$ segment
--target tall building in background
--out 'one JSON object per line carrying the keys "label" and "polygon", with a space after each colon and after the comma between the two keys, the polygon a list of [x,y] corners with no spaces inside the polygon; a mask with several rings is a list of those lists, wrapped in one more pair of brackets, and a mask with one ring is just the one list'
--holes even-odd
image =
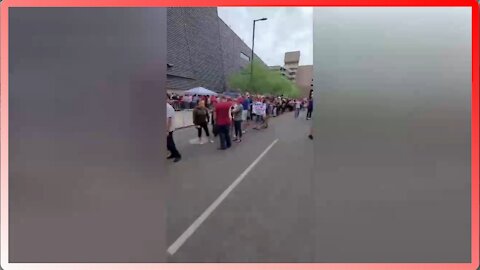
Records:
{"label": "tall building in background", "polygon": [[296,78],[296,83],[299,88],[301,92],[301,97],[309,97],[311,92],[313,91],[313,65],[302,65],[304,66],[299,66],[297,71]]}
{"label": "tall building in background", "polygon": [[[221,92],[229,90],[228,81],[229,76],[250,64],[251,49],[219,17],[217,7],[207,8],[180,8],[172,7],[167,9],[167,55],[168,59],[167,70],[167,91],[182,91],[201,86],[214,91]],[[255,59],[262,61],[256,54]]]}
{"label": "tall building in background", "polygon": [[295,83],[299,87],[300,91],[300,96],[303,98],[309,98],[313,90],[313,65],[306,65],[300,66],[300,51],[294,51],[290,52],[286,52],[284,59],[284,66],[270,66],[270,70],[277,71],[281,72],[287,79]]}
{"label": "tall building in background", "polygon": [[294,51],[292,52],[287,52],[285,53],[284,62],[284,75],[290,80],[294,82],[295,82],[296,78],[297,71],[299,66],[300,56],[300,51]]}

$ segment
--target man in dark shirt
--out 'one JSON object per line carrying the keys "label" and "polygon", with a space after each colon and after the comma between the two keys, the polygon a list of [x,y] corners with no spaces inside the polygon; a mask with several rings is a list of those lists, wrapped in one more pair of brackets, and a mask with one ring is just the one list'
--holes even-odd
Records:
{"label": "man in dark shirt", "polygon": [[221,97],[220,102],[216,104],[215,109],[215,116],[214,116],[218,131],[218,134],[220,138],[220,150],[224,150],[231,147],[230,128],[232,124],[231,113],[231,107],[233,106],[232,102],[227,101],[225,97]]}
{"label": "man in dark shirt", "polygon": [[308,102],[307,113],[306,119],[309,120],[310,120],[312,116],[313,106],[313,98],[310,98]]}

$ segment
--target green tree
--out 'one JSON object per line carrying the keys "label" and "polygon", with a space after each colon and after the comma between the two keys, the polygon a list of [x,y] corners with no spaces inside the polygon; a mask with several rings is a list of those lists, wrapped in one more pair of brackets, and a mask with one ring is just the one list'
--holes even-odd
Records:
{"label": "green tree", "polygon": [[299,96],[300,92],[297,86],[282,75],[281,72],[271,70],[258,61],[254,60],[253,65],[253,78],[250,73],[251,66],[249,65],[229,77],[228,81],[231,88],[239,89],[243,92],[247,91],[254,94],[269,95],[282,95],[293,98]]}

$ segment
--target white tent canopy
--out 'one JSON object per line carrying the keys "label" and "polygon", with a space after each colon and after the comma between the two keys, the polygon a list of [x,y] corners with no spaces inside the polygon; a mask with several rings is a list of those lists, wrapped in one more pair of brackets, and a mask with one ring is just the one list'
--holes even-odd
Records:
{"label": "white tent canopy", "polygon": [[219,94],[215,92],[202,87],[196,87],[189,90],[185,91],[185,94],[192,95],[203,95],[216,96]]}

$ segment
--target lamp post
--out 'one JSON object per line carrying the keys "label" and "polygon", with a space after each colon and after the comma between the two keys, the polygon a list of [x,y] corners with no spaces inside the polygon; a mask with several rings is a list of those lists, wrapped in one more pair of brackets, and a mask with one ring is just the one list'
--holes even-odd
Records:
{"label": "lamp post", "polygon": [[251,71],[250,82],[252,82],[253,74],[253,66],[254,54],[254,50],[255,32],[255,25],[257,21],[265,21],[268,19],[266,18],[260,18],[262,19],[257,19],[253,20],[253,32],[252,43],[252,47],[251,60],[250,58],[251,64]]}

